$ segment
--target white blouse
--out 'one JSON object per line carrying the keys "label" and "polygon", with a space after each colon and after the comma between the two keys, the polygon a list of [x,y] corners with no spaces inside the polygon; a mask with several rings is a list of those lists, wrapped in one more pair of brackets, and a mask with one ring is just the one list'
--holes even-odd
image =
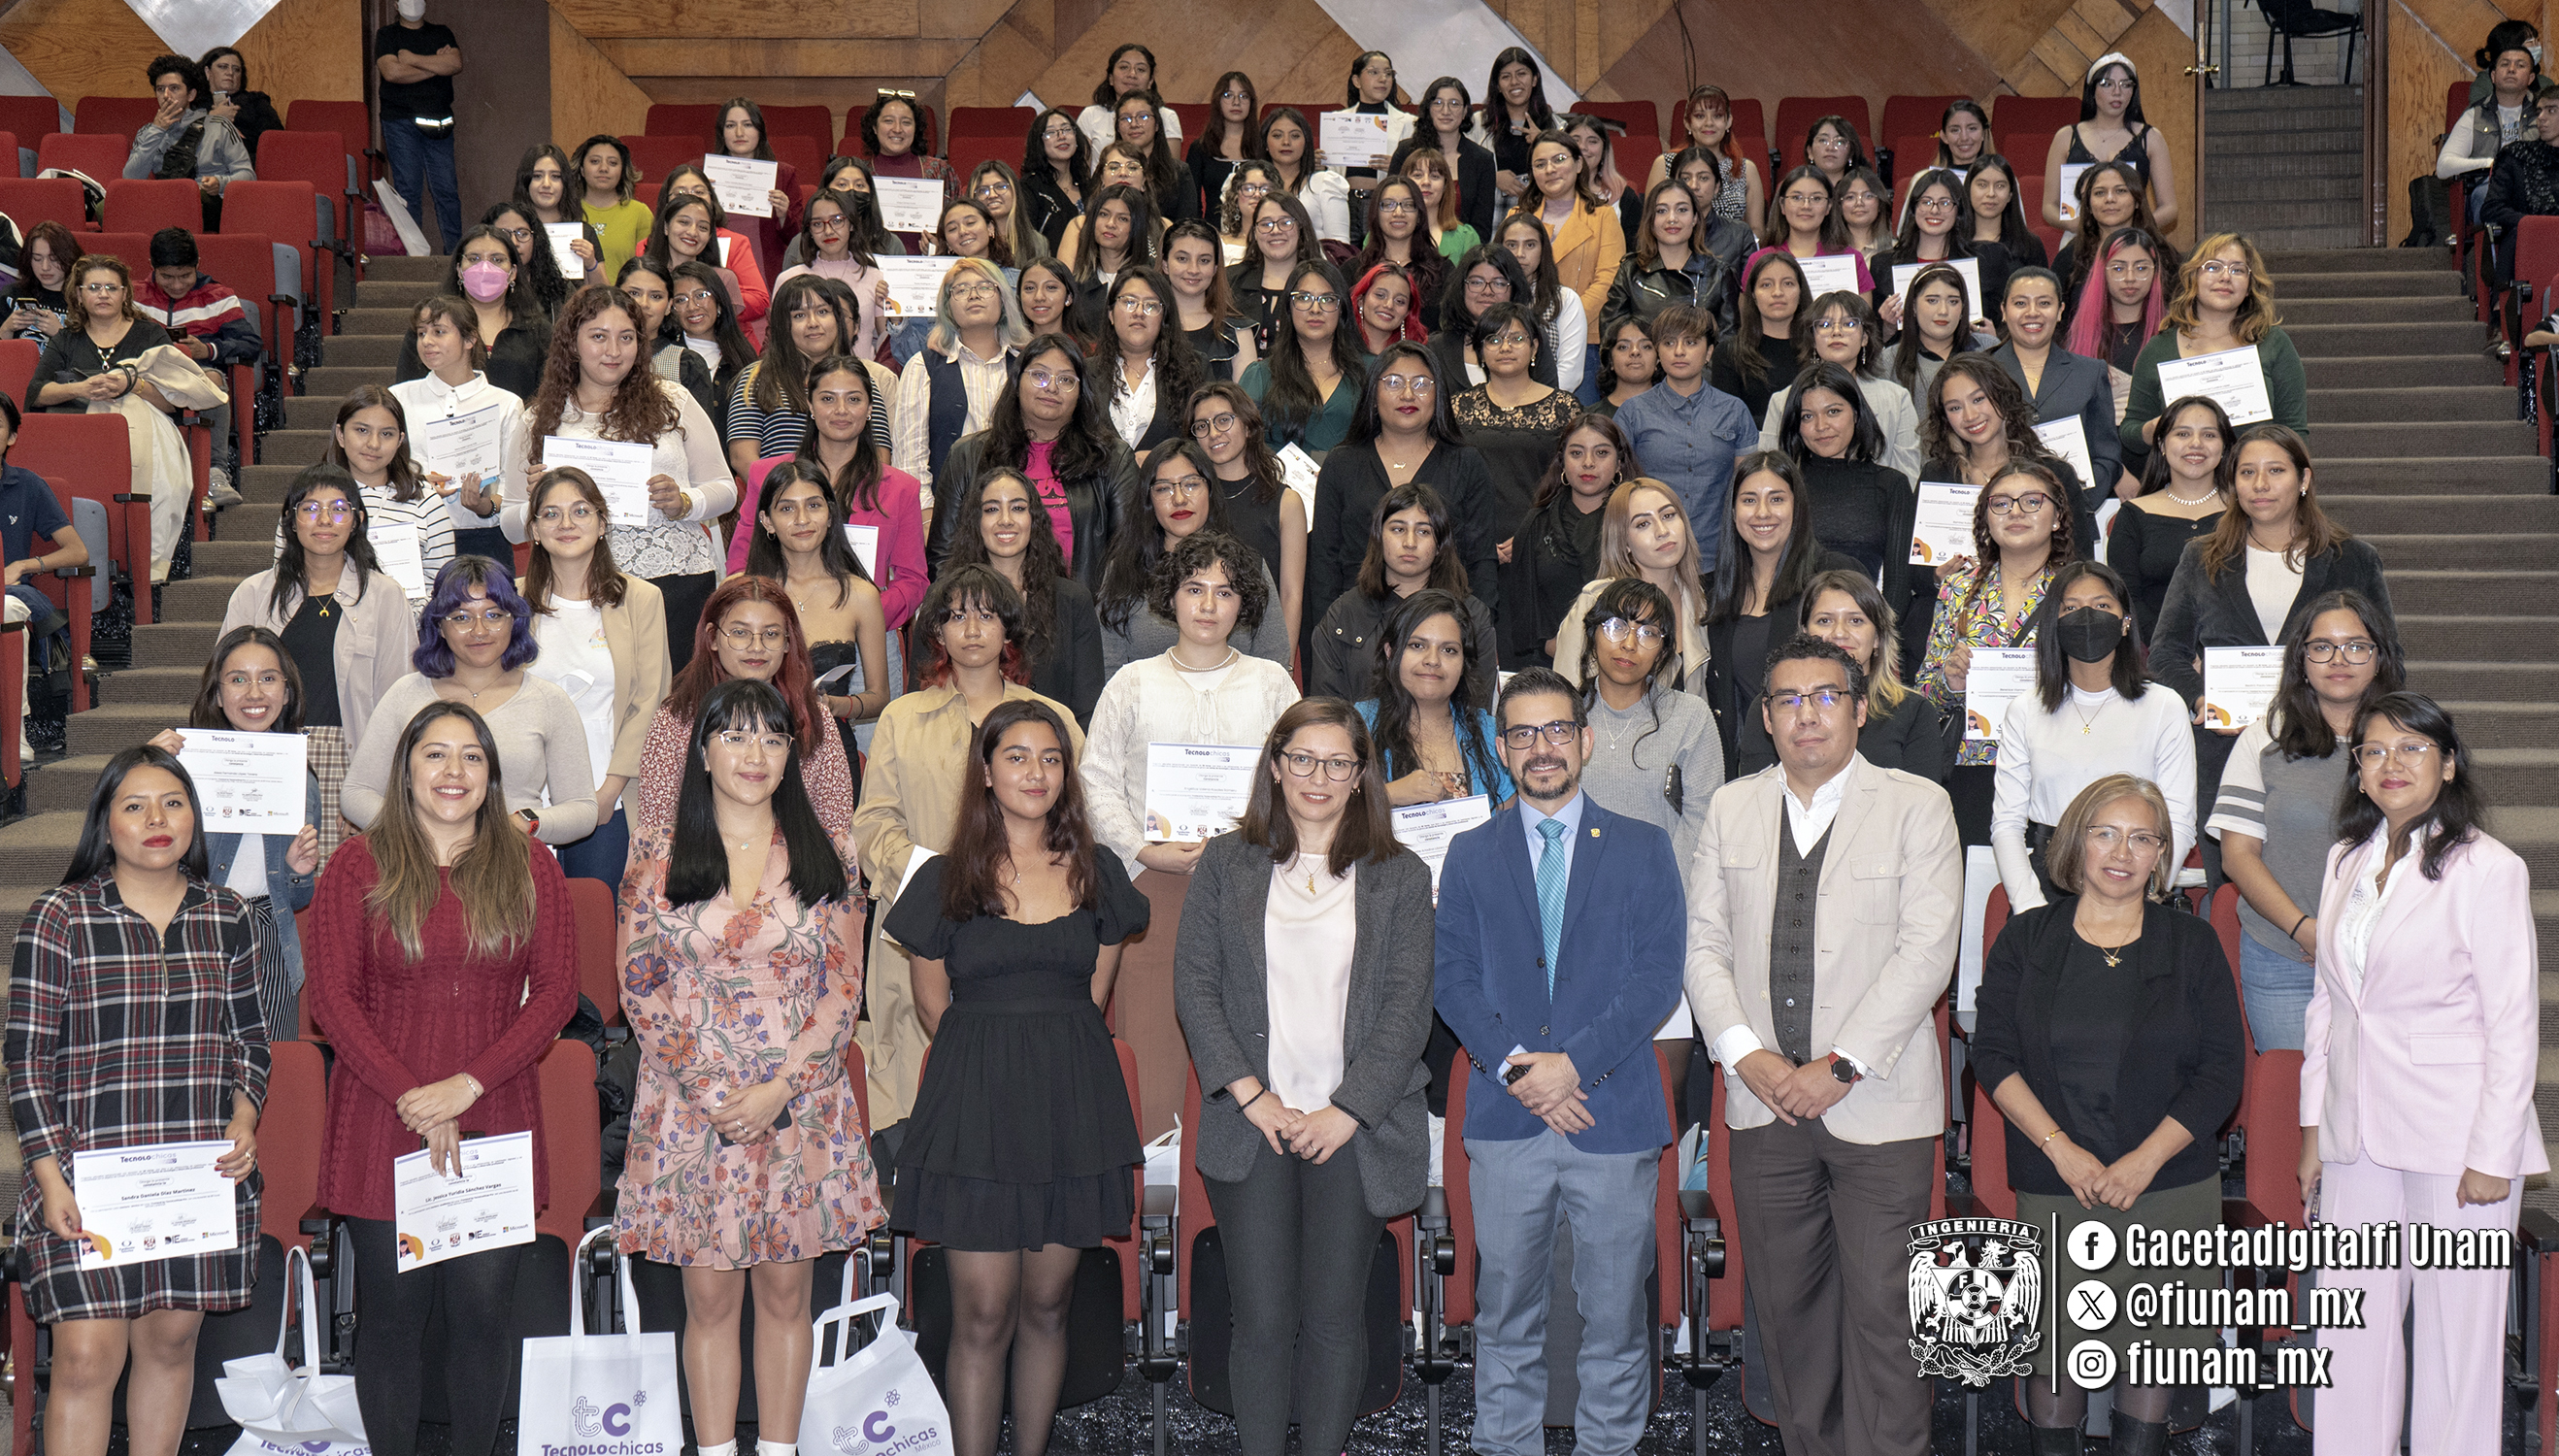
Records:
{"label": "white blouse", "polygon": [[[530,458],[527,416],[520,397],[490,382],[484,372],[477,372],[462,385],[449,385],[433,374],[387,386],[402,405],[411,451],[416,454],[418,432],[426,422],[451,419],[493,407],[498,413],[500,448],[500,479],[484,483],[484,493],[503,500],[525,492],[525,463]],[[454,497],[447,496],[446,505],[453,530],[495,527],[500,523],[498,515],[478,516],[464,509]],[[419,458],[421,470],[430,464]]]}
{"label": "white blouse", "polygon": [[1302,1112],[1325,1107],[1345,1069],[1344,1026],[1357,926],[1354,909],[1356,864],[1337,879],[1328,871],[1327,856],[1301,854],[1274,867],[1266,911],[1266,992],[1269,1026],[1269,1086],[1284,1105]]}
{"label": "white blouse", "polygon": [[2191,726],[2182,696],[2156,682],[2138,699],[2126,700],[2110,687],[2092,694],[2072,685],[2057,712],[2046,712],[2032,689],[2011,700],[2001,729],[1991,829],[1992,847],[2015,913],[2046,903],[2026,846],[2030,823],[2056,824],[2080,791],[2107,774],[2130,773],[2154,783],[2171,812],[2170,873],[2182,867],[2195,839],[2196,772]]}
{"label": "white blouse", "polygon": [[2352,989],[2360,991],[2374,930],[2392,895],[2411,874],[2419,873],[2418,829],[2409,831],[2399,862],[2385,884],[2379,879],[2388,855],[2381,842],[2387,828],[2375,834],[2371,849],[2340,914],[2334,939],[2342,972]]}
{"label": "white blouse", "polygon": [[[646,578],[725,572],[726,550],[715,522],[737,504],[737,487],[715,426],[692,395],[679,385],[660,378],[657,382],[677,409],[677,425],[653,443],[652,473],[670,476],[690,498],[692,510],[678,519],[651,508],[644,522],[613,522],[609,531],[615,562],[629,574]],[[601,417],[582,414],[572,398],[564,408],[555,433],[561,438],[599,439]],[[510,540],[527,540],[527,507],[520,493],[511,493],[500,513]],[[538,456],[542,444],[537,438],[529,447]]]}
{"label": "white blouse", "polygon": [[1209,672],[1190,672],[1174,666],[1168,653],[1129,663],[1107,681],[1093,714],[1080,775],[1094,831],[1101,843],[1122,857],[1132,879],[1141,869],[1135,856],[1146,843],[1144,832],[1149,743],[1261,746],[1280,713],[1300,695],[1285,669],[1269,660],[1238,654],[1231,664]]}

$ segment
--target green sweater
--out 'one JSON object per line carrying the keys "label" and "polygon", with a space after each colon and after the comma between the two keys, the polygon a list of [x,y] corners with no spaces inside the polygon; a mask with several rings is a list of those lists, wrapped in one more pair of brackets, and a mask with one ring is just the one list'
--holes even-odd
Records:
{"label": "green sweater", "polygon": [[[2160,364],[2178,357],[2179,335],[2165,327],[2144,346],[2137,359],[2125,414],[2119,428],[2124,468],[2139,479],[2151,449],[2142,431],[2170,402],[2161,397]],[[2256,346],[2275,421],[2307,434],[2309,429],[2305,369],[2293,344],[2282,327],[2274,327]]]}

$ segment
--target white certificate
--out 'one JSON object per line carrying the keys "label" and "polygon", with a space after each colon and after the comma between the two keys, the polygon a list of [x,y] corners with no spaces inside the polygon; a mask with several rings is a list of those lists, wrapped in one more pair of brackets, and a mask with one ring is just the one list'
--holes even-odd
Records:
{"label": "white certificate", "polygon": [[1202,840],[1230,830],[1246,808],[1260,752],[1259,745],[1204,745],[1169,743],[1148,744],[1144,838],[1149,842],[1190,842]]}
{"label": "white certificate", "polygon": [[462,1255],[530,1242],[535,1238],[532,1154],[529,1131],[463,1139],[459,1144],[461,1174],[450,1178],[431,1167],[431,1154],[423,1149],[394,1159],[395,1267],[404,1272]]}
{"label": "white certificate", "polygon": [[548,471],[571,466],[586,472],[604,496],[611,523],[636,526],[650,523],[651,506],[648,483],[653,475],[654,449],[647,443],[550,436],[542,440],[541,463]]}
{"label": "white certificate", "polygon": [[1386,114],[1346,110],[1321,113],[1319,119],[1319,143],[1326,165],[1354,169],[1371,169],[1382,165],[1395,149],[1389,138],[1389,118]]}
{"label": "white certificate", "polygon": [[400,585],[405,595],[413,601],[422,601],[428,593],[423,560],[422,539],[416,526],[406,521],[376,519],[368,523],[368,537],[380,570]]}
{"label": "white certificate", "polygon": [[942,256],[895,256],[883,254],[874,259],[874,268],[889,287],[885,315],[892,320],[910,318],[931,319],[937,316],[939,290],[955,260]]}
{"label": "white certificate", "polygon": [[2202,703],[2207,728],[2239,728],[2263,718],[2280,685],[2285,651],[2279,647],[2204,648],[2204,691]]}
{"label": "white certificate", "polygon": [[543,223],[543,228],[556,263],[563,278],[571,280],[582,279],[585,274],[584,260],[570,246],[584,237],[584,226],[582,222]]}
{"label": "white certificate", "polygon": [[1397,807],[1392,812],[1396,841],[1422,858],[1430,869],[1435,898],[1442,865],[1451,840],[1461,831],[1488,821],[1493,809],[1488,796],[1478,795],[1461,799]]}
{"label": "white certificate", "polygon": [[166,1143],[75,1153],[72,1181],[87,1246],[78,1254],[77,1267],[83,1271],[139,1262],[229,1250],[238,1247],[234,1184],[214,1165],[233,1147],[227,1139]]}
{"label": "white certificate", "polygon": [[771,194],[778,189],[778,162],[726,156],[704,155],[702,169],[722,210],[728,214],[764,218],[772,218]]}
{"label": "white certificate", "polygon": [[1909,563],[1932,567],[1974,552],[1973,519],[1980,488],[1963,484],[1923,482],[1918,486]]}
{"label": "white certificate", "polygon": [[878,176],[872,180],[872,193],[886,230],[930,233],[937,232],[944,204],[944,183],[939,179]]}
{"label": "white certificate", "polygon": [[1285,486],[1297,495],[1307,519],[1314,519],[1314,504],[1320,469],[1319,463],[1298,444],[1292,441],[1279,450],[1277,456]]}
{"label": "white certificate", "polygon": [[[2033,433],[2042,444],[2069,464],[2075,473],[2082,488],[2093,488],[2098,484],[2095,480],[2095,469],[2081,417],[2075,414],[2033,427]],[[2104,485],[2111,489],[2112,481]]]}
{"label": "white certificate", "polygon": [[2262,365],[2256,347],[2246,346],[2205,355],[2163,361],[2158,367],[2162,406],[2188,396],[2205,396],[2220,404],[2233,427],[2270,419],[2273,413]]}
{"label": "white certificate", "polygon": [[464,414],[440,418],[417,418],[410,425],[410,442],[416,464],[423,474],[443,477],[433,483],[440,493],[449,496],[475,475],[503,488],[503,420],[501,403],[493,403]]}
{"label": "white certificate", "polygon": [[875,585],[882,584],[877,559],[880,529],[877,525],[847,522],[842,528],[846,541]]}
{"label": "white certificate", "polygon": [[1997,741],[2011,700],[2035,691],[2035,651],[2031,648],[2001,648],[1973,647],[1965,693],[1965,739]]}
{"label": "white certificate", "polygon": [[296,732],[247,732],[187,728],[181,731],[183,747],[178,759],[195,784],[205,829],[214,832],[297,834],[305,822],[308,739]]}
{"label": "white certificate", "polygon": [[1911,281],[1925,268],[1945,266],[1954,268],[1962,277],[1971,306],[1977,316],[1989,317],[1990,305],[1984,300],[1978,260],[1971,257],[1958,257],[1929,262],[1897,263],[1893,265],[1891,279],[1893,296],[1906,298]]}
{"label": "white certificate", "polygon": [[2076,197],[2079,181],[2095,163],[2065,164],[2060,171],[2061,191],[2056,204],[2064,224],[2075,222],[2078,215]]}
{"label": "white certificate", "polygon": [[1814,300],[1833,292],[1863,293],[1858,281],[1858,261],[1855,255],[1844,253],[1795,259],[1805,276],[1806,290],[1803,306],[1810,307]]}

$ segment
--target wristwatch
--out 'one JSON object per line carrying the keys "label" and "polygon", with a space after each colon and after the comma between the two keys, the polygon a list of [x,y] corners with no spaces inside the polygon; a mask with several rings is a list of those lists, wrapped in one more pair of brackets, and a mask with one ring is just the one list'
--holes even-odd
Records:
{"label": "wristwatch", "polygon": [[518,814],[525,822],[528,832],[537,832],[539,824],[538,813],[533,809],[528,807],[517,810]]}
{"label": "wristwatch", "polygon": [[1830,1057],[1830,1071],[1835,1080],[1843,1085],[1853,1085],[1861,1079],[1861,1075],[1848,1059],[1834,1052]]}

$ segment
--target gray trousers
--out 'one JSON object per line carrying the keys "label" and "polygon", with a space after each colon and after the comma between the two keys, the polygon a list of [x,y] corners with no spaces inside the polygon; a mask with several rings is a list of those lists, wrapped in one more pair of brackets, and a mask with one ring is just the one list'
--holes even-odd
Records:
{"label": "gray trousers", "polygon": [[1286,1447],[1293,1395],[1302,1451],[1330,1453],[1344,1450],[1366,1377],[1365,1301],[1369,1272],[1385,1220],[1368,1212],[1359,1168],[1362,1134],[1357,1134],[1321,1165],[1260,1145],[1245,1179],[1233,1182],[1203,1179],[1221,1232],[1233,1304],[1233,1400],[1244,1456],[1281,1456]]}
{"label": "gray trousers", "polygon": [[1550,1129],[1514,1142],[1465,1140],[1475,1239],[1478,1249],[1474,1450],[1482,1456],[1543,1456],[1548,1377],[1544,1357],[1558,1214],[1571,1227],[1575,1299],[1585,1326],[1576,1366],[1580,1391],[1575,1414],[1576,1456],[1624,1456],[1634,1450],[1649,1413],[1648,1312],[1642,1286],[1655,1263],[1653,1217],[1659,1150],[1621,1154],[1584,1154]]}

